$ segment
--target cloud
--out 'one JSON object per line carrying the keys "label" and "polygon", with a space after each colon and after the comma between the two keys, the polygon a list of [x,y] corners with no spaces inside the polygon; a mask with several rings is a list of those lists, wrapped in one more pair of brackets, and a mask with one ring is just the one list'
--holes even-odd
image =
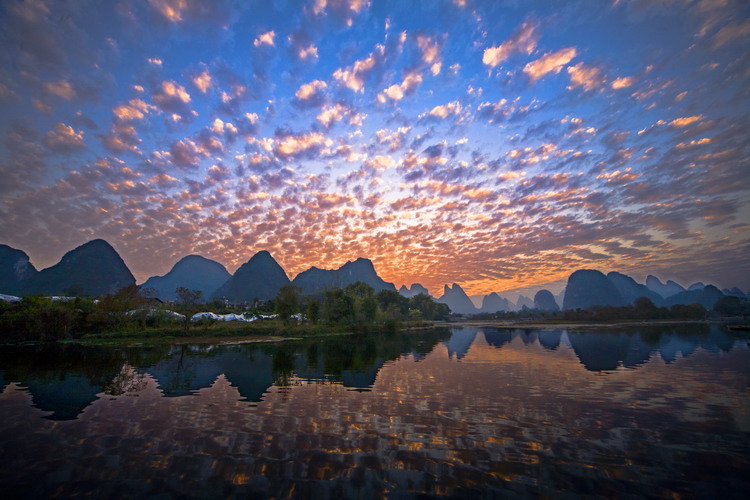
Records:
{"label": "cloud", "polygon": [[519,105],[520,97],[517,97],[514,101],[510,102],[505,99],[502,99],[494,103],[488,102],[481,103],[477,108],[476,116],[487,120],[491,123],[499,123],[521,118],[527,115],[538,107],[538,102],[535,100],[525,105]]}
{"label": "cloud", "polygon": [[212,75],[208,71],[204,71],[194,77],[193,77],[192,81],[196,88],[201,92],[205,94],[213,85]]}
{"label": "cloud", "polygon": [[184,87],[173,81],[163,81],[159,87],[152,95],[152,99],[154,103],[162,112],[179,115],[183,117],[187,117],[191,115],[192,111],[189,105],[191,101],[191,97]]}
{"label": "cloud", "polygon": [[183,167],[194,167],[198,165],[202,158],[208,156],[208,152],[203,148],[199,147],[194,141],[188,138],[186,138],[173,143],[170,148],[170,154],[171,160],[175,165]]}
{"label": "cloud", "polygon": [[296,104],[302,107],[316,107],[321,105],[325,99],[325,91],[328,86],[326,82],[321,80],[315,80],[308,83],[301,85],[295,93],[295,104]]}
{"label": "cloud", "polygon": [[318,59],[318,50],[316,46],[311,44],[299,49],[296,53],[297,57],[301,60],[314,59]]}
{"label": "cloud", "polygon": [[[34,261],[56,261],[63,252],[92,237],[105,237],[116,246],[139,279],[166,272],[181,254],[200,253],[235,268],[261,247],[271,250],[290,274],[317,264],[332,268],[359,255],[372,258],[383,278],[438,287],[445,281],[460,281],[471,294],[565,278],[574,268],[602,264],[618,270],[643,269],[672,278],[706,270],[707,279],[737,280],[750,248],[746,173],[748,124],[742,113],[750,96],[741,2],[662,2],[654,7],[620,8],[594,22],[574,9],[543,13],[549,46],[541,51],[543,29],[527,8],[498,10],[487,2],[465,2],[463,11],[446,2],[413,2],[405,9],[392,3],[330,1],[284,2],[261,13],[245,2],[181,0],[94,2],[76,10],[66,2],[37,0],[0,4],[0,30],[7,36],[5,64],[0,69],[0,93],[6,114],[0,161],[0,224],[9,243],[28,251]],[[629,38],[627,44],[592,45],[589,28],[621,36],[615,17],[622,14],[650,36]],[[573,46],[576,54],[566,62],[551,60]],[[658,29],[666,15],[675,22],[668,34]],[[252,42],[273,29],[273,45]],[[179,58],[166,45],[179,39]]]}
{"label": "cloud", "polygon": [[672,127],[679,128],[683,128],[688,126],[696,122],[701,120],[704,116],[698,115],[696,116],[681,117],[673,120],[669,123]]}
{"label": "cloud", "polygon": [[350,125],[361,126],[366,116],[355,112],[355,110],[340,103],[336,103],[335,105],[329,106],[323,109],[320,114],[316,117],[317,121],[322,124],[326,128],[330,128],[333,124],[341,121],[347,118]]}
{"label": "cloud", "polygon": [[356,92],[362,92],[367,78],[382,62],[385,54],[385,46],[378,44],[373,52],[364,59],[355,61],[353,65],[344,68],[340,68],[335,71],[333,76],[339,83]]}
{"label": "cloud", "polygon": [[570,47],[553,52],[547,53],[540,58],[525,65],[523,70],[529,77],[533,83],[550,73],[559,73],[565,65],[566,65],[577,55],[577,51],[575,47]]}
{"label": "cloud", "polygon": [[263,33],[256,38],[253,43],[254,47],[259,47],[263,45],[275,46],[274,38],[275,38],[275,30],[270,30],[270,31]]}
{"label": "cloud", "polygon": [[278,137],[275,142],[274,149],[275,154],[283,159],[295,158],[303,155],[316,154],[323,148],[327,148],[333,146],[333,141],[321,133],[313,132],[314,133],[301,134],[297,135],[291,134],[283,134]]}
{"label": "cloud", "polygon": [[353,21],[355,16],[369,7],[371,1],[367,0],[314,0],[312,7],[312,13],[317,16],[326,13],[330,14],[336,21],[345,26],[353,26]]}
{"label": "cloud", "polygon": [[525,21],[511,36],[511,38],[498,46],[486,48],[483,54],[482,62],[486,65],[494,68],[503,62],[515,52],[521,52],[529,55],[533,52],[537,45],[539,37],[537,30],[538,26],[536,22],[532,21]]}
{"label": "cloud", "polygon": [[441,61],[440,46],[432,37],[424,35],[417,35],[417,45],[421,52],[423,63],[429,67],[432,74],[436,76],[440,73],[442,60]]}
{"label": "cloud", "polygon": [[138,146],[141,141],[138,137],[137,132],[134,126],[126,121],[119,120],[115,120],[108,135],[102,135],[100,137],[105,148],[114,153],[129,152],[139,152]]}
{"label": "cloud", "polygon": [[570,84],[567,89],[572,89],[578,87],[582,87],[584,91],[591,91],[601,86],[605,83],[605,79],[600,69],[592,66],[586,66],[584,63],[580,62],[573,66],[568,66],[567,71],[570,78]]}
{"label": "cloud", "polygon": [[155,106],[149,104],[140,99],[131,99],[128,103],[119,105],[112,109],[113,113],[118,120],[124,121],[141,120],[152,111],[156,109]]}
{"label": "cloud", "polygon": [[149,4],[163,16],[171,22],[177,22],[182,21],[183,12],[187,7],[187,0],[149,0]]}
{"label": "cloud", "polygon": [[394,101],[398,101],[402,99],[407,95],[413,93],[423,80],[421,73],[415,72],[410,72],[405,77],[402,83],[392,85],[378,94],[377,99],[381,104],[385,103],[389,99]]}
{"label": "cloud", "polygon": [[74,87],[67,81],[65,80],[60,80],[57,82],[49,82],[44,85],[45,89],[48,93],[60,98],[70,101],[76,94]]}
{"label": "cloud", "polygon": [[430,118],[444,120],[453,116],[459,116],[464,109],[458,101],[453,101],[446,104],[433,107],[430,111],[418,115],[420,119]]}
{"label": "cloud", "polygon": [[221,27],[226,25],[230,21],[232,6],[231,2],[221,0],[215,0],[210,2],[206,2],[202,0],[147,0],[152,9],[168,22],[176,24],[187,22],[208,24]]}
{"label": "cloud", "polygon": [[634,77],[618,77],[611,82],[611,86],[615,91],[620,89],[629,87],[633,85],[635,81]]}
{"label": "cloud", "polygon": [[733,23],[723,27],[712,37],[712,45],[714,50],[738,39],[744,38],[750,35],[750,20],[744,20],[746,21]]}
{"label": "cloud", "polygon": [[50,149],[56,152],[65,153],[69,153],[78,150],[85,149],[86,145],[84,141],[84,131],[76,131],[71,127],[63,123],[57,123],[46,135],[44,139],[45,145]]}

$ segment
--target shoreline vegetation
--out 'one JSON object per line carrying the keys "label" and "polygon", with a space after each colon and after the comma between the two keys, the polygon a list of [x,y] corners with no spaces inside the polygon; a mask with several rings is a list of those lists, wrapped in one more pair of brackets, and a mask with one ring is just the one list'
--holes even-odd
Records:
{"label": "shoreline vegetation", "polygon": [[358,333],[382,333],[450,326],[539,329],[552,328],[590,329],[604,327],[631,327],[674,324],[727,322],[747,325],[750,312],[747,301],[729,297],[720,300],[711,311],[696,303],[688,306],[657,307],[646,297],[638,298],[631,306],[594,308],[587,310],[544,311],[528,309],[522,311],[466,316],[451,314],[449,307],[424,294],[408,298],[389,290],[375,291],[371,286],[358,282],[343,288],[333,288],[313,296],[303,296],[298,287],[284,286],[274,300],[249,304],[228,304],[223,301],[203,302],[200,292],[182,288],[177,290],[178,301],[165,303],[143,296],[137,286],[129,286],[114,294],[93,299],[80,297],[60,298],[32,296],[15,303],[0,302],[0,344],[54,341],[102,345],[277,342],[327,336],[343,336]]}
{"label": "shoreline vegetation", "polygon": [[167,303],[143,295],[137,285],[128,286],[113,294],[97,298],[28,296],[17,302],[0,302],[0,343],[67,341],[89,342],[142,341],[169,343],[189,338],[256,338],[267,341],[272,338],[293,338],[368,332],[395,332],[405,328],[432,327],[432,321],[449,319],[450,308],[425,295],[407,298],[391,290],[376,291],[364,283],[359,282],[342,288],[335,288],[313,295],[303,296],[300,289],[290,285],[284,286],[273,300],[234,304],[219,300],[204,303],[200,291],[177,288],[178,301]]}

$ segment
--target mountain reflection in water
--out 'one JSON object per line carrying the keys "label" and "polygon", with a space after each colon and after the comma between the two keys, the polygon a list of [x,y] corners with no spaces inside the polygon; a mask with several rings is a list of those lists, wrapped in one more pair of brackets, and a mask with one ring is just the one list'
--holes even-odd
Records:
{"label": "mountain reflection in water", "polygon": [[0,481],[13,496],[38,497],[82,495],[124,497],[160,494],[211,497],[233,496],[399,498],[423,494],[468,497],[562,495],[684,497],[740,497],[750,485],[746,476],[750,466],[750,357],[747,341],[730,337],[719,326],[683,325],[596,332],[462,328],[275,344],[193,345],[115,349],[68,345],[0,347]]}

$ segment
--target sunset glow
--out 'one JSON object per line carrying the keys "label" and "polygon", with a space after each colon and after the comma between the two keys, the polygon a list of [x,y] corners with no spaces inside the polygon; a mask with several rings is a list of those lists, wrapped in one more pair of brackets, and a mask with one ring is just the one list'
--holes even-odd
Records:
{"label": "sunset glow", "polygon": [[457,282],[471,295],[560,281],[576,269],[619,270],[641,281],[648,273],[689,284],[700,280],[722,287],[750,288],[750,140],[750,5],[740,0],[563,2],[316,0],[305,2],[162,0],[81,3],[33,0],[3,2],[0,6],[4,50],[0,67],[0,242],[26,251],[37,269],[52,265],[67,251],[93,238],[107,239],[121,255],[139,282],[164,273],[183,255],[200,254],[234,270],[259,250],[269,250],[291,277],[312,266],[332,269],[358,257],[371,258],[381,278],[399,285],[420,282],[437,296],[445,283]]}

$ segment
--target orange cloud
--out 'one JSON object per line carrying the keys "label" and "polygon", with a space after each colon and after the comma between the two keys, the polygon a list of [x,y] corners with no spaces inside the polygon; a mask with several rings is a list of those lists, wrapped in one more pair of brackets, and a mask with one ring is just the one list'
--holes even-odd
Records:
{"label": "orange cloud", "polygon": [[522,52],[530,55],[536,47],[539,38],[536,32],[537,25],[532,22],[528,21],[523,23],[510,39],[498,46],[487,48],[483,54],[482,62],[486,65],[494,68],[503,62],[514,52]]}
{"label": "orange cloud", "polygon": [[549,73],[559,73],[565,65],[567,65],[577,54],[577,50],[573,47],[558,50],[558,51],[545,54],[540,58],[527,64],[523,70],[529,77],[533,83]]}
{"label": "orange cloud", "polygon": [[275,30],[270,30],[270,31],[263,33],[256,38],[253,43],[254,47],[259,47],[263,45],[275,46],[274,38],[275,38]]}
{"label": "orange cloud", "polygon": [[670,125],[677,128],[682,128],[690,125],[702,119],[704,117],[701,115],[697,115],[695,116],[683,117],[670,121]]}
{"label": "orange cloud", "polygon": [[320,94],[327,86],[326,82],[319,80],[315,80],[303,85],[295,92],[295,97],[300,100],[308,100]]}
{"label": "orange cloud", "polygon": [[567,89],[571,89],[577,87],[582,87],[586,91],[590,91],[601,86],[604,82],[604,78],[600,69],[596,67],[588,66],[581,62],[573,66],[569,66],[567,69],[570,79],[570,84]]}
{"label": "orange cloud", "polygon": [[612,81],[611,86],[614,90],[617,90],[631,86],[635,81],[634,77],[619,77]]}
{"label": "orange cloud", "polygon": [[86,147],[84,140],[84,131],[75,131],[72,127],[62,123],[57,123],[47,134],[44,139],[44,142],[47,147],[58,152],[68,152]]}

